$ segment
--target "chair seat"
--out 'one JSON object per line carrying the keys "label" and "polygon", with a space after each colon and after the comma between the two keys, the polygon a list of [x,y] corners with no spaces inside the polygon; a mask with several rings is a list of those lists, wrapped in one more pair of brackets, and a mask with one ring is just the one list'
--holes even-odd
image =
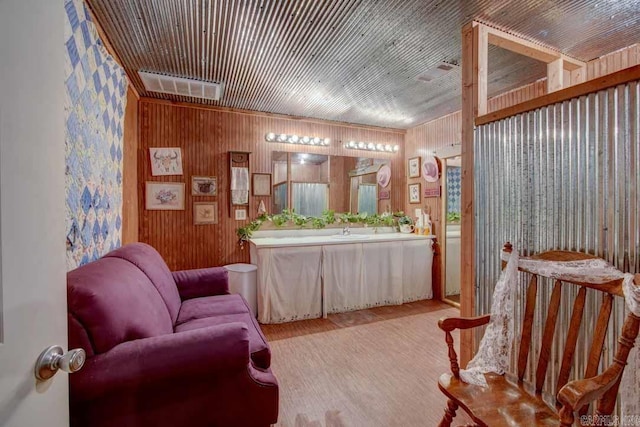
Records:
{"label": "chair seat", "polygon": [[488,388],[465,383],[448,373],[440,376],[438,383],[441,391],[468,413],[475,422],[482,426],[499,427],[530,426],[559,426],[559,421],[557,412],[545,403],[542,398],[531,394],[523,386],[512,382],[503,375],[491,374],[486,374]]}

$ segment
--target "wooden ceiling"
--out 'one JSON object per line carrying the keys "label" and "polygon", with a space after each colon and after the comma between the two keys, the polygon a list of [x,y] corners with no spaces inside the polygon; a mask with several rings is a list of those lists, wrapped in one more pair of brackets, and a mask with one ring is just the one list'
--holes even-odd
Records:
{"label": "wooden ceiling", "polygon": [[[137,90],[145,96],[258,111],[404,129],[460,109],[461,28],[468,21],[477,20],[584,61],[590,60],[640,41],[640,2],[636,0],[475,0],[156,0],[86,0],[122,61]],[[547,65],[493,46],[489,52],[489,96],[529,83],[545,76]],[[137,74],[141,70],[222,83],[224,88],[222,100],[214,101],[147,92]],[[418,76],[442,63],[454,64],[450,72],[429,82],[418,80]]]}

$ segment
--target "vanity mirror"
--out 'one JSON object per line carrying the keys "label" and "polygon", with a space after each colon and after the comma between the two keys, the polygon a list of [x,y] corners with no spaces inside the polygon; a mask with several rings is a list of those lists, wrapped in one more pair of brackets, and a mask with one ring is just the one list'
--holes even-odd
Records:
{"label": "vanity mirror", "polygon": [[[272,200],[271,213],[280,213],[285,209],[295,209],[296,213],[308,216],[319,216],[328,209],[338,212],[368,213],[373,214],[385,211],[390,200],[378,200],[379,178],[376,173],[384,166],[390,167],[390,160],[342,156],[331,156],[307,153],[272,152],[273,195]],[[390,180],[386,180],[387,186]]]}

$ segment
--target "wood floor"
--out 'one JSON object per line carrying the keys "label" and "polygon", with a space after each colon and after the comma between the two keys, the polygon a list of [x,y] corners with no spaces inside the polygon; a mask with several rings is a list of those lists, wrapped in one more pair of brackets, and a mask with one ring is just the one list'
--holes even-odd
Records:
{"label": "wood floor", "polygon": [[[437,386],[437,378],[449,369],[444,333],[436,326],[439,317],[459,315],[459,310],[443,303],[432,301],[421,301],[400,306],[380,307],[355,312],[332,315],[327,319],[316,319],[262,327],[272,348],[272,368],[280,384],[280,406],[279,427],[299,427],[303,425],[325,426],[325,414],[338,411],[341,423],[331,424],[336,427],[389,427],[436,426],[441,419],[446,401]],[[453,425],[464,424],[470,420],[460,413]],[[303,424],[302,419],[319,422],[319,424]]]}

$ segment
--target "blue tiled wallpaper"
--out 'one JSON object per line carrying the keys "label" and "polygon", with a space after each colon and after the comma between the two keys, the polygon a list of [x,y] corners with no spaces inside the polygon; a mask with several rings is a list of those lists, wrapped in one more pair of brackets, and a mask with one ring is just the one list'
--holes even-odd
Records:
{"label": "blue tiled wallpaper", "polygon": [[461,167],[449,166],[446,168],[447,174],[446,178],[447,180],[447,213],[460,213],[461,189]]}
{"label": "blue tiled wallpaper", "polygon": [[66,56],[65,61],[66,94],[65,105],[66,129],[66,226],[67,268],[72,269],[96,259],[113,249],[121,245],[123,125],[127,85],[124,71],[107,52],[99,39],[94,25],[82,0],[64,0],[66,18],[65,33]]}

